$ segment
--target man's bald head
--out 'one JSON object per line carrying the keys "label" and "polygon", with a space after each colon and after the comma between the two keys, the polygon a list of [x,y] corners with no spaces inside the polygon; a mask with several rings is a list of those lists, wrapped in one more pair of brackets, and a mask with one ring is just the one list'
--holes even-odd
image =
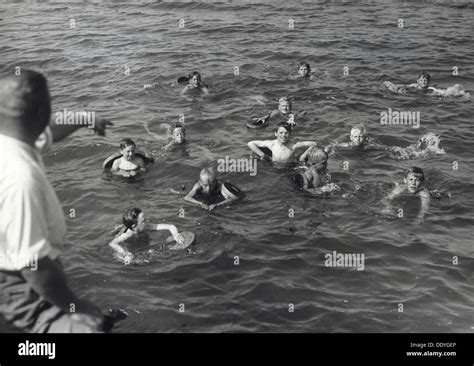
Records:
{"label": "man's bald head", "polygon": [[19,76],[13,74],[0,77],[0,133],[18,138],[27,142],[34,141],[49,123],[51,108],[50,97],[46,80],[44,76],[38,72],[27,70],[22,70]]}

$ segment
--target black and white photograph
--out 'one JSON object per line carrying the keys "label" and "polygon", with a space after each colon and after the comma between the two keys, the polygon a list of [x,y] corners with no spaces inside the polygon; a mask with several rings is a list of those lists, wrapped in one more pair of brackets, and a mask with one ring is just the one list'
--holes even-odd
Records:
{"label": "black and white photograph", "polygon": [[[62,333],[183,334],[209,333],[274,334],[474,334],[474,155],[473,103],[474,77],[474,2],[449,0],[411,1],[394,0],[228,1],[17,0],[0,2],[0,312],[0,334]],[[456,360],[456,342],[412,342],[402,346],[404,360],[431,357],[450,362]],[[30,341],[13,349],[18,357],[53,355],[52,348],[39,349]]]}

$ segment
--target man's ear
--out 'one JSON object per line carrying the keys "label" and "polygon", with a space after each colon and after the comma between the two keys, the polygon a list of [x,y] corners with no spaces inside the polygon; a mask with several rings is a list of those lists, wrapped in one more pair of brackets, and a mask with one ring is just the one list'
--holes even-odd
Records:
{"label": "man's ear", "polygon": [[406,176],[404,179],[404,182],[406,185],[407,181]]}

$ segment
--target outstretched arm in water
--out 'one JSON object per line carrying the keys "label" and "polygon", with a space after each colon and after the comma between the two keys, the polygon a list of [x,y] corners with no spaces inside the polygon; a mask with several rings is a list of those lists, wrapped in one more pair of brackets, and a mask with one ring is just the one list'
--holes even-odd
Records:
{"label": "outstretched arm in water", "polygon": [[254,152],[256,155],[265,160],[270,160],[270,157],[263,152],[260,148],[265,147],[271,150],[271,148],[274,142],[273,140],[256,140],[248,142],[248,146],[252,152]]}

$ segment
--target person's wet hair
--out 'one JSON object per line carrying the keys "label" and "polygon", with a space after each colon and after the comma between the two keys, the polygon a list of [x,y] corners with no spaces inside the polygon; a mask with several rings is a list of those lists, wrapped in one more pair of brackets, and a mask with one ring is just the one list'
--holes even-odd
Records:
{"label": "person's wet hair", "polygon": [[405,173],[404,177],[407,178],[409,174],[413,174],[416,178],[420,179],[421,183],[425,181],[425,177],[423,172],[422,169],[421,169],[417,167],[411,167],[405,171]]}
{"label": "person's wet hair", "polygon": [[184,133],[185,129],[185,128],[183,124],[179,123],[175,123],[172,127],[172,130],[178,129],[179,128],[183,130]]}
{"label": "person's wet hair", "polygon": [[290,135],[291,133],[291,127],[288,123],[284,122],[280,122],[275,129],[275,132],[278,132],[278,129],[281,127],[285,128]]}
{"label": "person's wet hair", "polygon": [[197,76],[195,75],[199,76],[200,80],[202,78],[200,73],[196,71],[194,71],[188,75],[188,79],[190,80],[191,79],[195,76]]}
{"label": "person's wet hair", "polygon": [[359,132],[364,135],[366,134],[366,130],[364,125],[361,123],[358,124],[352,127],[351,132],[355,130],[361,131]]}
{"label": "person's wet hair", "polygon": [[125,138],[120,141],[120,149],[124,149],[129,146],[133,146],[136,147],[136,146],[135,142],[131,139],[127,138]]}
{"label": "person's wet hair", "polygon": [[311,70],[311,68],[309,64],[310,63],[304,62],[306,61],[301,61],[299,64],[300,68],[302,66],[304,66],[308,68],[308,72],[312,71]]}
{"label": "person's wet hair", "polygon": [[292,101],[290,100],[291,99],[285,96],[284,96],[278,99],[278,103],[281,104],[283,102],[287,102],[290,106],[291,108],[292,104]]}
{"label": "person's wet hair", "polygon": [[123,223],[126,228],[131,230],[133,229],[133,225],[137,225],[138,221],[138,217],[142,211],[141,209],[135,207],[135,208],[128,209],[124,212],[123,217]]}
{"label": "person's wet hair", "polygon": [[424,77],[427,79],[428,83],[430,83],[431,76],[430,75],[426,70],[423,70],[418,77],[418,79],[423,76]]}
{"label": "person's wet hair", "polygon": [[[22,70],[20,75],[9,75],[0,77],[0,128],[19,129],[23,131],[25,135],[35,140],[49,123],[51,112],[51,105],[49,92],[46,78],[40,73],[30,70]],[[12,123],[18,124],[14,127]]]}
{"label": "person's wet hair", "polygon": [[308,156],[308,163],[315,165],[317,164],[318,165],[322,168],[326,167],[327,165],[328,158],[329,156],[327,152],[320,148],[313,148],[310,152]]}
{"label": "person's wet hair", "polygon": [[217,178],[216,174],[213,168],[204,168],[200,173],[200,178],[202,178],[204,177],[210,180],[211,181],[215,181]]}

